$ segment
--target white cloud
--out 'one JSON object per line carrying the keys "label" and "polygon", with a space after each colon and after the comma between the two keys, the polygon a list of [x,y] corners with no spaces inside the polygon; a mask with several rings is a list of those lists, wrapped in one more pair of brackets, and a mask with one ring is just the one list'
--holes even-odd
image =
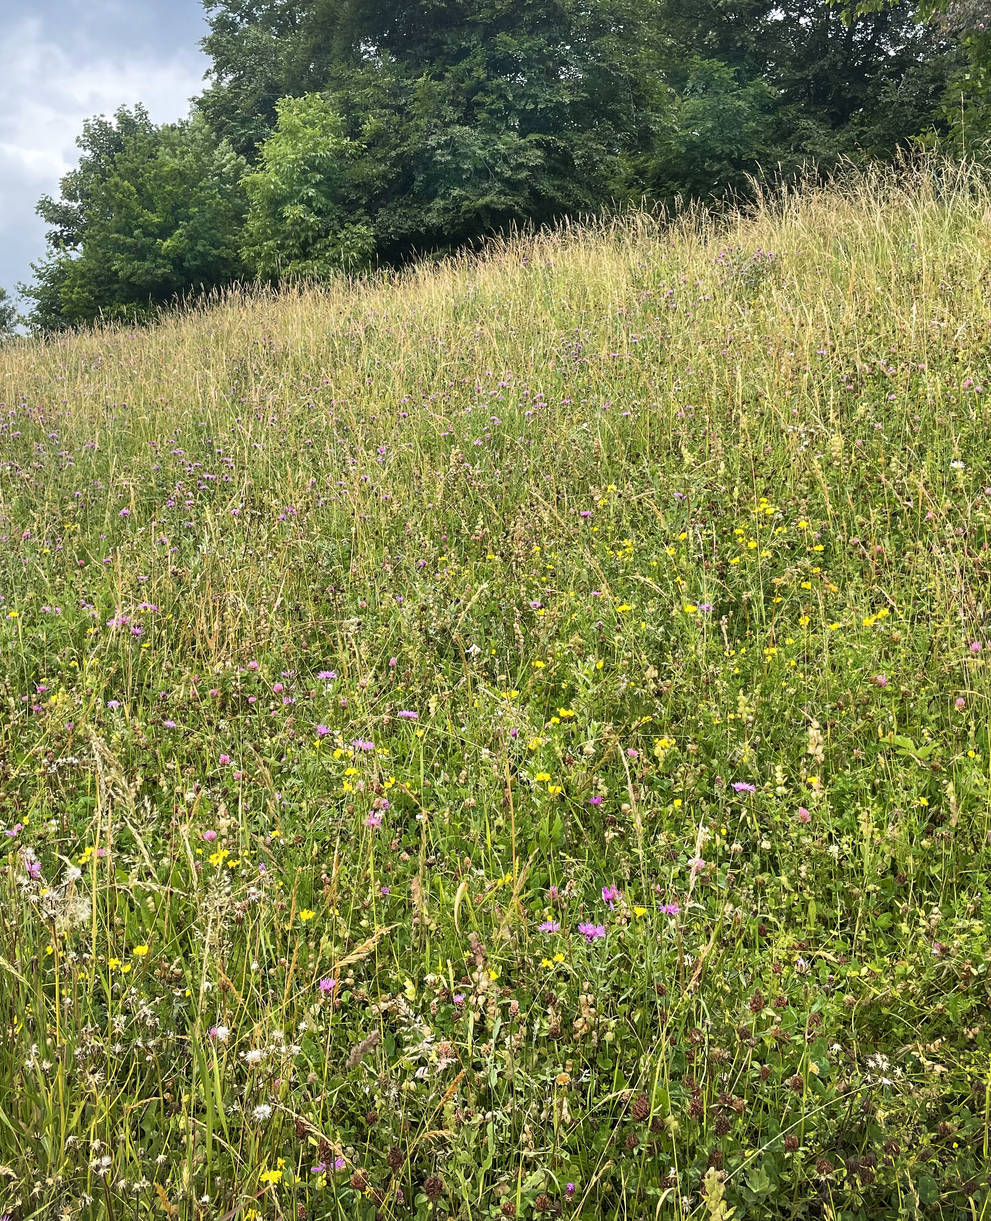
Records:
{"label": "white cloud", "polygon": [[28,263],[43,253],[43,226],[33,212],[41,193],[57,193],[59,178],[79,159],[74,139],[81,133],[83,120],[98,114],[111,115],[120,106],[143,102],[155,122],[167,122],[187,115],[190,97],[201,90],[205,58],[192,46],[184,53],[156,59],[152,49],[102,46],[91,38],[66,47],[36,18],[25,18],[0,31],[0,286],[29,276]]}

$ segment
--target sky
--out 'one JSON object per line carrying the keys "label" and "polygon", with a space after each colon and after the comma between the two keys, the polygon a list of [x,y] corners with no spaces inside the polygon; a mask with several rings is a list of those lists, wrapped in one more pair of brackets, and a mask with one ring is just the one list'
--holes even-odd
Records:
{"label": "sky", "polygon": [[121,105],[143,102],[154,122],[167,122],[187,115],[190,97],[202,90],[207,61],[197,43],[207,30],[199,0],[0,0],[0,284],[13,294],[15,282],[31,280],[30,263],[45,254],[44,224],[33,211],[41,194],[57,196],[59,180],[79,159],[75,143],[84,119],[101,114],[111,115]]}

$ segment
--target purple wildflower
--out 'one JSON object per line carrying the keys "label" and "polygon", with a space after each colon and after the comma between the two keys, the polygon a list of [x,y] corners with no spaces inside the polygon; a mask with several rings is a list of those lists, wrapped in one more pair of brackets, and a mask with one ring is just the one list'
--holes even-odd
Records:
{"label": "purple wildflower", "polygon": [[547,920],[538,925],[539,931],[546,933],[554,933],[559,931],[561,927],[559,921]]}
{"label": "purple wildflower", "polygon": [[578,925],[578,930],[590,943],[595,940],[606,936],[606,930],[604,926],[595,924],[591,922],[580,922]]}
{"label": "purple wildflower", "polygon": [[744,792],[753,793],[757,790],[754,785],[746,782],[739,781],[732,784],[732,788],[737,792]]}
{"label": "purple wildflower", "polygon": [[604,902],[608,903],[610,909],[614,909],[615,900],[619,898],[620,892],[614,885],[608,885],[601,888],[602,897]]}

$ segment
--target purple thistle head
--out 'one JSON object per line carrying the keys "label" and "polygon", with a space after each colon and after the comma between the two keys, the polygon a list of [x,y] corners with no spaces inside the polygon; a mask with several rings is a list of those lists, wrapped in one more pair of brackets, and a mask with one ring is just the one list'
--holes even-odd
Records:
{"label": "purple thistle head", "polygon": [[591,922],[580,922],[578,925],[578,931],[586,938],[589,943],[606,936],[606,930],[604,926],[595,924]]}

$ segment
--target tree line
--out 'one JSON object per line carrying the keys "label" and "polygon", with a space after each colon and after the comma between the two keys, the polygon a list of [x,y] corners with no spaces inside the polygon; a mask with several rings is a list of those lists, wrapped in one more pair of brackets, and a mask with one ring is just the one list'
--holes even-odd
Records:
{"label": "tree line", "polygon": [[[206,0],[208,79],[187,120],[156,126],[141,105],[87,121],[78,139],[79,163],[36,209],[47,223],[47,252],[21,290],[31,304],[28,325],[44,333],[103,319],[142,320],[170,301],[237,281],[331,276],[461,248],[514,225],[540,225],[641,200],[714,199],[743,190],[755,171],[788,177],[809,166],[892,157],[901,146],[944,144],[976,150],[991,129],[990,17],[975,0],[868,0],[856,5],[810,0]],[[0,320],[11,315],[0,289]]]}

